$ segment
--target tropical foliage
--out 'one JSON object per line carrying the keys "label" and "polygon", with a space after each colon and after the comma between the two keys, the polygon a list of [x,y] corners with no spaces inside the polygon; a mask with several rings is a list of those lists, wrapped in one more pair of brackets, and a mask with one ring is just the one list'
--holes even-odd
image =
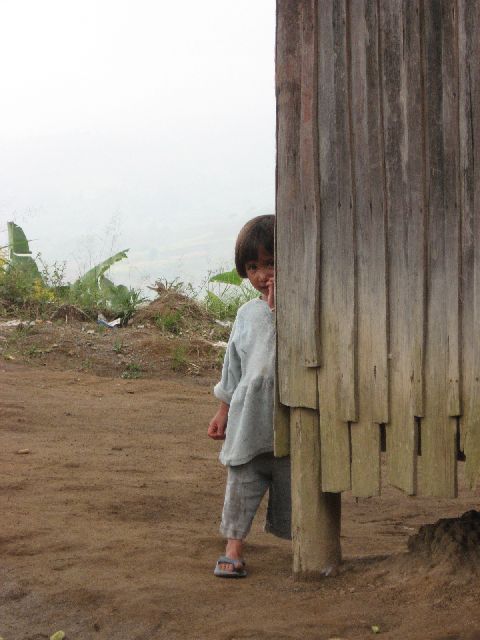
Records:
{"label": "tropical foliage", "polygon": [[40,315],[56,305],[63,304],[74,304],[93,317],[100,311],[109,315],[122,317],[126,323],[144,298],[138,290],[115,284],[106,275],[111,266],[119,261],[127,258],[128,250],[121,251],[105,260],[91,269],[72,284],[64,282],[64,265],[55,264],[50,268],[41,262],[39,255],[37,259],[41,265],[40,269],[30,250],[28,241],[21,227],[12,222],[8,222],[8,246],[4,247],[0,262],[0,299],[4,311],[26,312],[32,314]]}

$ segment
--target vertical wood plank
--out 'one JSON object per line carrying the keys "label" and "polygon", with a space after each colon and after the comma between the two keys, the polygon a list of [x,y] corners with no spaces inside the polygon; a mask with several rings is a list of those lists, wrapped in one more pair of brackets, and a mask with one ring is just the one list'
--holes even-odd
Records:
{"label": "vertical wood plank", "polygon": [[463,414],[460,421],[461,427],[461,447],[466,455],[466,476],[472,488],[480,476],[480,339],[480,234],[480,41],[478,35],[480,27],[480,3],[467,0],[459,0],[459,63],[460,145],[462,232],[462,300],[463,304],[462,323],[462,378]]}
{"label": "vertical wood plank", "polygon": [[413,495],[416,490],[417,439],[415,416],[423,416],[423,362],[425,303],[425,206],[423,146],[422,78],[419,72],[420,50],[420,31],[419,0],[380,3],[380,25],[382,35],[382,67],[386,181],[388,220],[389,346],[390,419],[387,429],[387,482]]}
{"label": "vertical wood plank", "polygon": [[318,130],[318,99],[317,76],[318,53],[317,48],[317,0],[302,0],[300,4],[301,8],[301,107],[300,130],[300,207],[299,216],[302,221],[305,250],[302,256],[302,273],[304,280],[301,284],[296,277],[297,286],[302,286],[304,296],[302,312],[304,322],[302,326],[304,345],[303,356],[305,366],[316,367],[321,364],[320,341],[320,240],[319,195]]}
{"label": "vertical wood plank", "polygon": [[450,417],[460,414],[459,375],[459,245],[460,215],[458,203],[458,104],[456,94],[458,86],[457,7],[452,3],[439,3],[434,0],[427,0],[422,4],[424,29],[423,40],[423,57],[425,84],[425,98],[428,206],[427,319],[427,332],[425,362],[425,410],[422,422],[422,473],[419,477],[419,492],[426,495],[455,496],[457,491],[456,456],[456,418]]}
{"label": "vertical wood plank", "polygon": [[277,457],[283,457],[290,454],[290,409],[284,405],[281,405],[278,384],[278,358],[276,359],[275,376],[274,415],[273,419],[274,435],[274,455]]}
{"label": "vertical wood plank", "polygon": [[320,446],[318,412],[300,408],[291,410],[292,448],[291,458],[292,472],[292,531],[294,576],[298,579],[312,579],[334,574],[341,560],[340,536],[341,494],[322,493],[320,485]]}
{"label": "vertical wood plank", "polygon": [[378,45],[378,31],[377,0],[356,0],[350,3],[351,95],[353,153],[355,184],[356,249],[357,257],[357,329],[359,413],[358,422],[351,427],[352,456],[352,491],[355,496],[365,496],[378,495],[380,488],[380,436],[379,423],[388,422],[387,325],[386,267],[386,234],[382,121]]}
{"label": "vertical wood plank", "polygon": [[319,312],[318,308],[319,272],[318,266],[319,242],[317,204],[315,185],[316,177],[316,141],[315,36],[313,12],[315,0],[277,0],[276,72],[277,108],[277,164],[276,197],[277,228],[276,241],[276,266],[278,365],[278,378],[280,401],[287,406],[317,407],[316,371],[310,368],[319,363]]}
{"label": "vertical wood plank", "polygon": [[322,487],[324,491],[339,492],[350,488],[350,447],[348,422],[357,419],[355,376],[355,284],[354,229],[350,145],[348,70],[346,27],[346,9],[344,1],[324,0],[318,14],[318,117],[320,185],[321,249],[321,321],[322,367],[318,371],[322,468]]}

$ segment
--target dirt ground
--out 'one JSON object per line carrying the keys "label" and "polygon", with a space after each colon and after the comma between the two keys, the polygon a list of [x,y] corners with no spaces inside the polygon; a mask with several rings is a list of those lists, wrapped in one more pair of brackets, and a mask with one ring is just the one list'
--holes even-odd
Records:
{"label": "dirt ground", "polygon": [[[0,511],[0,636],[5,640],[41,640],[62,629],[69,640],[200,639],[244,640],[249,639],[363,639],[377,636],[391,639],[480,640],[480,578],[407,561],[407,540],[421,525],[479,508],[479,493],[462,488],[458,500],[412,499],[393,489],[386,489],[381,497],[357,501],[347,494],[343,497],[342,540],[345,561],[339,576],[316,583],[302,583],[292,580],[290,544],[262,532],[262,512],[256,520],[246,551],[249,575],[245,580],[229,581],[213,578],[214,561],[224,548],[218,530],[223,497],[224,470],[217,460],[219,445],[206,438],[206,426],[216,406],[211,389],[218,357],[209,345],[204,359],[193,363],[190,347],[184,350],[180,367],[167,340],[147,335],[143,329],[124,330],[124,334],[88,334],[79,327],[66,330],[64,338],[51,327],[32,330],[20,338],[5,331],[0,362]],[[121,378],[127,364],[142,361],[142,373],[139,379]],[[112,366],[123,355],[122,366]]]}

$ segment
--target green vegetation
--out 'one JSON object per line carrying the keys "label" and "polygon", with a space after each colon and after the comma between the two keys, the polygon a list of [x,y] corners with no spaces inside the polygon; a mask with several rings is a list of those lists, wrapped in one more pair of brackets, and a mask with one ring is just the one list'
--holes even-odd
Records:
{"label": "green vegetation", "polygon": [[157,314],[154,319],[156,326],[163,330],[167,331],[173,334],[177,335],[181,333],[182,316],[180,310],[170,312],[163,314]]}
{"label": "green vegetation", "polygon": [[[208,311],[221,320],[234,320],[239,307],[248,301],[258,296],[258,292],[252,287],[248,281],[243,280],[238,274],[235,268],[230,271],[225,271],[208,277],[205,303]],[[212,284],[216,289],[216,293],[212,289]]]}
{"label": "green vegetation", "polygon": [[124,344],[122,340],[117,340],[119,339],[115,340],[113,347],[113,351],[118,354],[122,354],[124,349]]}
{"label": "green vegetation", "polygon": [[172,357],[172,362],[171,366],[173,370],[178,372],[185,370],[188,364],[187,357],[187,351],[185,346],[179,346],[175,348]]}
{"label": "green vegetation", "polygon": [[141,377],[141,373],[142,371],[141,366],[135,363],[130,363],[128,364],[127,364],[126,368],[123,372],[121,377],[125,379],[137,379]]}
{"label": "green vegetation", "polygon": [[[4,313],[14,314],[21,317],[44,317],[62,305],[74,305],[94,320],[100,311],[111,317],[120,317],[125,324],[145,299],[138,290],[115,284],[105,275],[111,266],[121,260],[127,258],[127,250],[119,252],[94,267],[72,284],[66,283],[64,278],[65,264],[54,263],[50,268],[37,256],[37,261],[32,256],[27,239],[21,227],[12,222],[7,223],[9,244],[0,253],[0,310]],[[36,261],[42,266],[40,270]]]}
{"label": "green vegetation", "polygon": [[[109,269],[118,262],[127,258],[128,250],[120,251],[96,265],[73,283],[68,283],[65,278],[66,264],[57,262],[47,266],[39,255],[33,257],[24,231],[13,222],[8,222],[8,246],[0,248],[0,315],[8,315],[28,319],[65,317],[72,314],[72,307],[80,312],[84,319],[96,320],[100,312],[108,318],[121,318],[124,326],[146,299],[139,290],[120,285],[115,285],[107,276]],[[172,281],[160,280],[153,289],[161,298],[165,293],[178,294],[190,302],[194,301],[216,319],[223,321],[233,321],[240,306],[259,294],[233,269],[209,275],[203,286],[196,292],[192,286],[177,279]],[[185,327],[192,326],[192,304],[163,310],[154,317],[155,324],[163,331],[176,335],[181,335]]]}

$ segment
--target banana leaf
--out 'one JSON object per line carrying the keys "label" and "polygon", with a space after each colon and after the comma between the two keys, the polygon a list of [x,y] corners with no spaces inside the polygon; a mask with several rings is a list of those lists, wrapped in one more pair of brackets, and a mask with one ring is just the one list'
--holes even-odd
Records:
{"label": "banana leaf", "polygon": [[82,289],[89,290],[103,289],[107,292],[116,286],[104,276],[105,272],[114,264],[128,257],[127,255],[128,249],[117,253],[91,269],[78,279],[73,285],[75,287],[81,287]]}
{"label": "banana leaf", "polygon": [[12,222],[7,222],[9,249],[9,269],[20,269],[33,279],[42,279],[37,265],[30,250],[28,241],[21,227]]}
{"label": "banana leaf", "polygon": [[233,285],[240,286],[243,281],[241,277],[238,274],[235,268],[230,271],[217,274],[209,278],[209,282],[216,282]]}
{"label": "banana leaf", "polygon": [[112,314],[121,316],[126,321],[132,315],[139,303],[144,300],[139,291],[129,288],[123,284],[115,285],[105,274],[115,263],[128,257],[127,255],[128,249],[127,249],[112,256],[91,269],[71,285],[71,289],[75,298],[80,301],[91,302],[93,299],[99,306],[110,310]]}
{"label": "banana leaf", "polygon": [[211,305],[225,306],[225,304],[223,300],[218,296],[212,292],[208,290],[207,293],[207,305],[213,306]]}

